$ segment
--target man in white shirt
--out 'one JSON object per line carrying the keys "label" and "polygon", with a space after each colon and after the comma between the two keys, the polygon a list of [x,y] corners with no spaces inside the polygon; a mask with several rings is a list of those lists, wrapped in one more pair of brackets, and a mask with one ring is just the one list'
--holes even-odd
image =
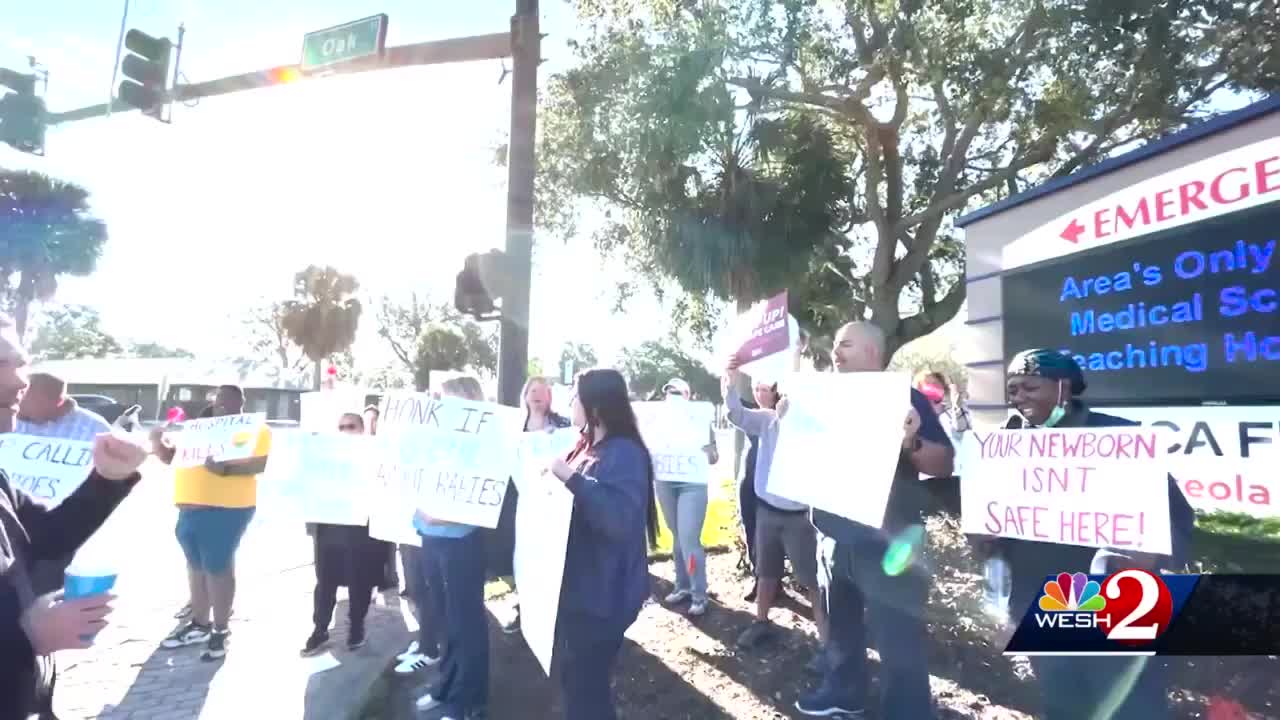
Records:
{"label": "man in white shirt", "polygon": [[20,405],[18,418],[14,429],[15,433],[66,440],[91,441],[99,434],[110,431],[110,425],[102,416],[78,406],[75,400],[66,395],[66,385],[64,381],[50,374],[37,372],[30,375],[30,385]]}

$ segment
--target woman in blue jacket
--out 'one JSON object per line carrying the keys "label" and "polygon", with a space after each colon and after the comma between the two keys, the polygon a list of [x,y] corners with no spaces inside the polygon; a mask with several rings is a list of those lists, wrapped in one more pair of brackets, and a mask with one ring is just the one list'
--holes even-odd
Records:
{"label": "woman in blue jacket", "polygon": [[601,369],[585,372],[579,379],[573,407],[575,425],[584,428],[583,439],[567,460],[555,460],[550,470],[574,496],[574,501],[557,622],[557,642],[554,656],[559,672],[566,720],[612,720],[617,717],[609,684],[625,630],[635,621],[650,591],[647,563],[647,545],[656,541],[656,513],[653,497],[654,473],[650,454],[639,433],[623,376],[615,370]]}

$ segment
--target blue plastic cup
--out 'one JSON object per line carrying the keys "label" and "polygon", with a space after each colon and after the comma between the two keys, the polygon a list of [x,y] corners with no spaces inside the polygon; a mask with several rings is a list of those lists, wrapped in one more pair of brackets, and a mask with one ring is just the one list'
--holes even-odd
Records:
{"label": "blue plastic cup", "polygon": [[[64,600],[70,600],[107,594],[112,589],[117,578],[117,574],[101,575],[81,575],[68,572],[64,577]],[[82,640],[91,641],[97,633],[81,636]]]}

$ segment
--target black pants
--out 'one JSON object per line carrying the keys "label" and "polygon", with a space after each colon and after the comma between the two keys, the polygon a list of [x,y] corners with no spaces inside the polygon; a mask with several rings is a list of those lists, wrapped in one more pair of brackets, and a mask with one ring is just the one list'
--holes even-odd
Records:
{"label": "black pants", "polygon": [[754,488],[754,481],[751,474],[747,474],[740,483],[739,492],[739,509],[745,535],[745,539],[752,575],[755,575],[756,560],[755,547],[756,510],[757,498]]}
{"label": "black pants", "polygon": [[484,603],[485,563],[485,540],[481,532],[476,530],[461,538],[423,537],[422,553],[428,595],[432,596],[438,616],[444,621],[446,640],[439,688],[431,694],[458,717],[487,706],[489,681],[489,654],[487,613]]}
{"label": "black pants", "polygon": [[565,720],[616,720],[617,716],[612,695],[611,682],[613,670],[623,642],[624,632],[631,623],[618,620],[609,620],[574,612],[561,610],[557,622],[557,647],[554,655],[561,686]]}
{"label": "black pants", "polygon": [[[338,583],[321,579],[317,583],[314,593],[314,607],[313,618],[314,626],[317,631],[326,631],[332,621],[335,605]],[[370,585],[348,587],[349,611],[349,622],[351,627],[363,629],[374,590]]]}

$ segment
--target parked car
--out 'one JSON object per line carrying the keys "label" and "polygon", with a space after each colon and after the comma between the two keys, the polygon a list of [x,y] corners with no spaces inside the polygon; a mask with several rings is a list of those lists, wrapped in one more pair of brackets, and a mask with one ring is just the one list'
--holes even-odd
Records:
{"label": "parked car", "polygon": [[114,423],[128,407],[105,395],[69,395],[80,407],[100,415],[109,423]]}

